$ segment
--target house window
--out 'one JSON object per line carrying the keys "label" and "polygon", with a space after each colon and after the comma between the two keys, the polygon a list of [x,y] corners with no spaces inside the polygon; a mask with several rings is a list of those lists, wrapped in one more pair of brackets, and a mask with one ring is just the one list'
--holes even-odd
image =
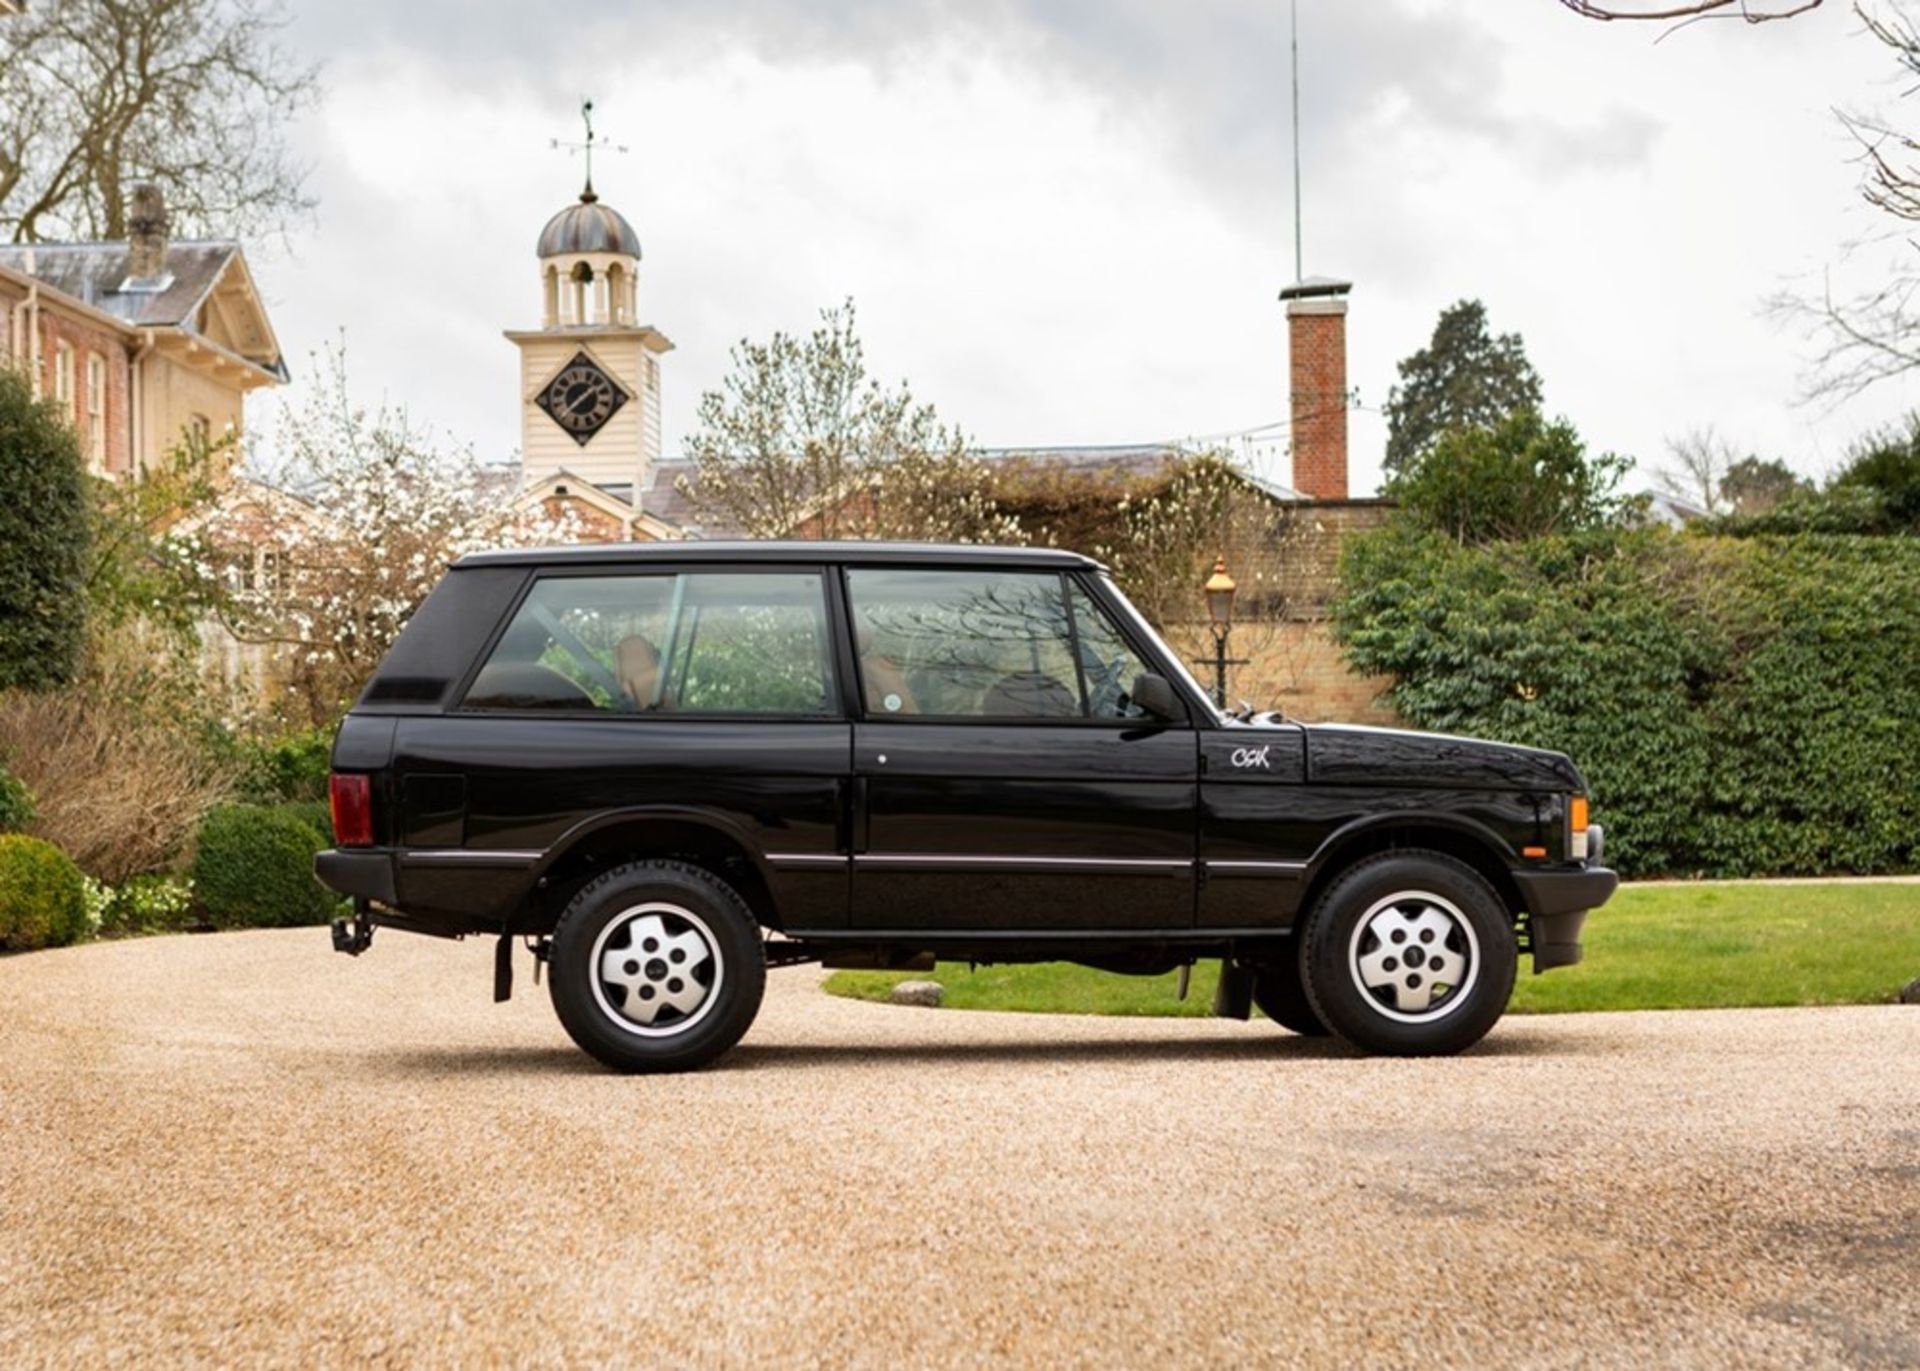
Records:
{"label": "house window", "polygon": [[187,427],[190,444],[195,453],[204,454],[211,446],[211,422],[207,415],[195,413],[190,417]]}
{"label": "house window", "polygon": [[73,350],[70,344],[63,341],[56,345],[54,364],[54,395],[57,402],[67,407],[70,414],[77,418],[78,411],[76,402],[74,360]]}
{"label": "house window", "polygon": [[107,381],[105,360],[97,354],[88,353],[86,372],[86,387],[87,431],[91,464],[96,471],[104,472],[106,468],[107,452],[106,393]]}
{"label": "house window", "polygon": [[238,592],[276,593],[285,588],[290,568],[286,553],[280,548],[259,545],[232,550],[227,561],[226,580],[229,589]]}

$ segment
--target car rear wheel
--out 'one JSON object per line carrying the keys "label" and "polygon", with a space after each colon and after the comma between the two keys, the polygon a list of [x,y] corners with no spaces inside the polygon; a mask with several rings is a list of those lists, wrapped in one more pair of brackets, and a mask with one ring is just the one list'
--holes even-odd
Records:
{"label": "car rear wheel", "polygon": [[1303,1036],[1324,1037],[1330,1031],[1315,1011],[1307,996],[1302,977],[1299,940],[1290,940],[1272,960],[1261,963],[1257,971],[1253,994],[1254,1002],[1267,1017],[1286,1029]]}
{"label": "car rear wheel", "polygon": [[1454,1054],[1480,1041],[1502,1014],[1512,993],[1518,956],[1511,915],[1487,881],[1469,866],[1443,853],[1408,849],[1367,858],[1338,877],[1317,900],[1307,920],[1302,960],[1304,987],[1314,1012],[1340,1038],[1368,1052],[1410,1056]]}
{"label": "car rear wheel", "polygon": [[626,865],[605,873],[575,894],[557,924],[550,953],[553,1004],[564,1028],[580,1047],[613,1069],[636,1072],[692,1070],[713,1060],[733,1046],[750,1026],[764,994],[765,964],[756,921],[737,893],[715,874],[677,861],[655,860]]}

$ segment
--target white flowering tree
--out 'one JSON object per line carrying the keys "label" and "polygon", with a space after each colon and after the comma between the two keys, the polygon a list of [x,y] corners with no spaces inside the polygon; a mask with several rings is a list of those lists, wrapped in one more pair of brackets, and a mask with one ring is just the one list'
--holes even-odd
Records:
{"label": "white flowering tree", "polygon": [[440,446],[397,406],[357,404],[348,385],[344,347],[334,346],[315,362],[318,381],[301,405],[283,411],[277,469],[252,498],[229,501],[206,532],[226,553],[234,595],[226,626],[240,642],[272,645],[284,690],[278,709],[290,723],[328,723],[348,706],[450,562],[473,550],[577,541],[581,531],[572,516],[516,507],[519,469],[483,466],[468,447]]}
{"label": "white flowering tree", "polygon": [[852,301],[822,312],[820,327],[804,339],[778,331],[763,345],[742,340],[732,351],[734,368],[719,390],[704,394],[697,411],[698,429],[686,442],[696,472],[684,485],[703,517],[753,537],[890,538],[981,543],[1022,541],[1017,521],[999,510],[990,494],[987,465],[970,454],[963,432],[942,422],[931,405],[917,403],[905,383],[890,390],[868,374]]}
{"label": "white flowering tree", "polygon": [[1302,530],[1295,509],[1261,489],[1223,452],[1206,452],[1180,458],[1167,479],[1119,500],[1119,532],[1094,550],[1137,606],[1180,654],[1196,664],[1214,653],[1203,588],[1215,558],[1224,558],[1239,587],[1233,607],[1232,655],[1250,660],[1250,667],[1234,678],[1245,690],[1260,696],[1285,687],[1302,665],[1293,659],[1296,570],[1293,562],[1300,550]]}

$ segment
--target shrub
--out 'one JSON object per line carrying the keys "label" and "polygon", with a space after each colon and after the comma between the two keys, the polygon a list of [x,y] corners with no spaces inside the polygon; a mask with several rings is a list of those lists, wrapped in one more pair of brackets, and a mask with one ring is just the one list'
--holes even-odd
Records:
{"label": "shrub", "polygon": [[37,805],[32,792],[25,782],[4,767],[0,765],[0,832],[18,832],[31,827],[37,815]]}
{"label": "shrub", "polygon": [[254,803],[298,802],[322,802],[326,799],[332,747],[336,726],[308,728],[268,739],[243,742],[239,748],[245,770],[240,785],[240,797]]}
{"label": "shrub", "polygon": [[1613,863],[1632,874],[1744,875],[1911,870],[1920,854],[1911,820],[1920,795],[1913,759],[1920,751],[1920,614],[1920,543],[1907,539],[1808,536],[1794,539],[1683,537],[1653,528],[1467,548],[1402,526],[1353,542],[1345,555],[1334,624],[1356,668],[1393,676],[1390,701],[1414,725],[1565,750],[1588,777]]}
{"label": "shrub", "polygon": [[135,876],[117,889],[105,889],[97,927],[103,935],[118,936],[179,931],[194,927],[199,921],[196,915],[192,882],[178,877],[159,875]]}
{"label": "shrub", "polygon": [[1885,511],[1891,529],[1920,534],[1920,412],[1908,416],[1905,424],[1872,436],[1856,448],[1846,466],[1835,476],[1831,489],[1835,493],[1852,490],[1871,492]]}
{"label": "shrub", "polygon": [[1519,410],[1490,427],[1457,428],[1447,432],[1387,483],[1382,492],[1398,500],[1405,521],[1466,544],[1569,533],[1615,523],[1627,507],[1617,490],[1631,463],[1612,454],[1590,457],[1572,426],[1565,419],[1549,423],[1533,410]]}
{"label": "shrub", "polygon": [[165,871],[181,862],[204,813],[231,792],[237,765],[219,747],[212,717],[222,701],[194,665],[170,656],[165,645],[130,628],[95,640],[81,675],[69,689],[50,694],[15,694],[0,698],[0,749],[37,798],[38,815],[32,831],[62,847],[90,876],[115,886],[138,874]]}
{"label": "shrub", "polygon": [[193,886],[199,904],[216,924],[228,927],[277,927],[323,923],[331,916],[335,901],[313,875],[313,859],[329,843],[312,825],[310,813],[293,806],[234,804],[212,809],[201,828],[193,871]]}
{"label": "shrub", "polygon": [[85,575],[89,549],[88,494],[78,439],[53,400],[35,400],[23,370],[0,366],[0,515],[0,688],[47,689],[67,683],[80,667],[86,611]]}
{"label": "shrub", "polygon": [[0,835],[0,950],[19,951],[67,944],[85,936],[89,928],[82,874],[74,862],[51,843],[24,834]]}

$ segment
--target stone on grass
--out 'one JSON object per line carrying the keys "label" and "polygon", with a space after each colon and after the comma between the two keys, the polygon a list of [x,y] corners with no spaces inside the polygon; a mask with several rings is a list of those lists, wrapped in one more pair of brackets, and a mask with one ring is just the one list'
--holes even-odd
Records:
{"label": "stone on grass", "polygon": [[891,1002],[895,1004],[937,1008],[942,1002],[943,987],[936,981],[910,980],[896,984],[891,993]]}
{"label": "stone on grass", "polygon": [[1920,978],[1916,978],[1901,991],[1899,998],[1901,1003],[1912,1005],[1920,1005]]}

